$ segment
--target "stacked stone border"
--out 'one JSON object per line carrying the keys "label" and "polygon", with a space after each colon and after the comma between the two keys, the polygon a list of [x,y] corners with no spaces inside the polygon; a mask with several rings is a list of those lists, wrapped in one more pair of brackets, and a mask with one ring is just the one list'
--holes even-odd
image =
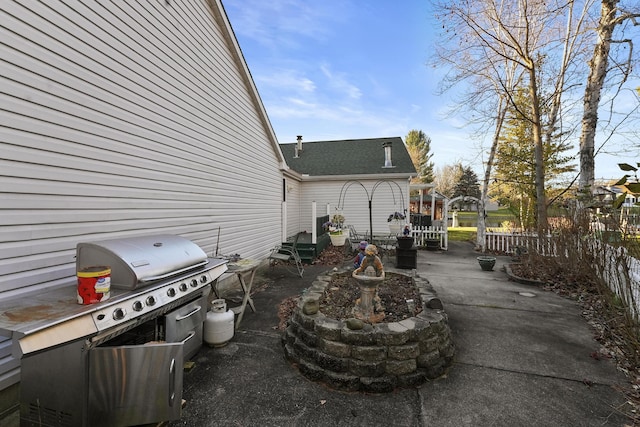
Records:
{"label": "stacked stone border", "polygon": [[[417,386],[442,375],[452,362],[455,351],[446,314],[432,287],[425,278],[412,277],[422,299],[422,311],[416,316],[398,322],[371,324],[337,320],[326,317],[318,310],[319,302],[333,275],[345,271],[341,270],[317,277],[298,304],[291,317],[282,339],[285,356],[307,378],[338,390],[380,393],[393,391],[397,387]],[[394,274],[410,275],[394,270]]]}

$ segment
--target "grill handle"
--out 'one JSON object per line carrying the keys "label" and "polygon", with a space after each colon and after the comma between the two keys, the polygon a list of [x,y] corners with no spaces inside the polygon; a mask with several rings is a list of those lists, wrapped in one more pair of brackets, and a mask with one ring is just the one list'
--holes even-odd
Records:
{"label": "grill handle", "polygon": [[208,263],[208,259],[204,261],[179,270],[175,270],[165,274],[156,276],[141,278],[140,282],[146,283],[164,279],[193,269],[199,267],[206,265]]}
{"label": "grill handle", "polygon": [[176,379],[177,371],[175,365],[175,357],[171,361],[169,369],[170,380],[168,393],[168,403],[170,407],[174,406],[176,394],[175,390],[176,386]]}
{"label": "grill handle", "polygon": [[188,341],[194,337],[195,337],[196,333],[195,331],[191,331],[187,337],[182,341],[182,344],[184,344]]}
{"label": "grill handle", "polygon": [[200,311],[203,308],[200,306],[196,306],[192,311],[185,315],[179,316],[176,317],[176,321],[180,321],[188,318]]}

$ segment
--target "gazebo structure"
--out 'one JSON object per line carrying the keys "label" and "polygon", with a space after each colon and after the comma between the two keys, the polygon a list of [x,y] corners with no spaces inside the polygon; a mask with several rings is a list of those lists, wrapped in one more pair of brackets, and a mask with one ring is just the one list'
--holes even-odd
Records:
{"label": "gazebo structure", "polygon": [[435,191],[434,184],[411,184],[410,189],[411,193],[417,190],[419,195],[412,195],[410,198],[410,208],[412,214],[425,215],[429,217],[432,225],[436,221],[442,221],[442,225],[445,226],[447,222],[447,215],[449,200],[447,197]]}
{"label": "gazebo structure", "polygon": [[412,226],[416,235],[418,231],[423,235],[419,240],[425,240],[433,241],[437,238],[439,247],[446,250],[448,246],[447,230],[448,226],[448,209],[449,199],[445,196],[435,191],[434,184],[410,184],[410,190],[412,193],[417,190],[419,194],[410,196],[410,206],[412,218]]}

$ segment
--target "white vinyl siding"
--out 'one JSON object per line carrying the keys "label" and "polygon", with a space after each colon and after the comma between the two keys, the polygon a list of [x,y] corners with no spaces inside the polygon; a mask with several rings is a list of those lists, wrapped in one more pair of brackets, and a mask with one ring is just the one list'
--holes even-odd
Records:
{"label": "white vinyl siding", "polygon": [[392,180],[368,180],[364,179],[355,181],[313,181],[303,182],[303,196],[300,203],[301,219],[301,228],[311,227],[312,202],[316,202],[317,216],[326,215],[326,207],[329,203],[330,214],[335,213],[338,206],[345,217],[345,223],[354,226],[360,234],[368,233],[370,229],[369,216],[369,200],[371,200],[371,211],[374,234],[385,234],[389,232],[387,218],[392,212],[408,209],[409,201],[409,189],[408,180],[404,179]]}
{"label": "white vinyl siding", "polygon": [[0,15],[1,39],[0,126],[0,298],[63,283],[74,276],[75,245],[80,241],[148,234],[168,233],[181,235],[199,244],[207,253],[232,254],[262,259],[280,238],[282,176],[267,126],[242,68],[225,36],[224,22],[218,22],[207,1],[173,2],[103,1],[91,1],[5,2]]}
{"label": "white vinyl siding", "polygon": [[[4,2],[0,12],[0,300],[73,282],[75,275],[75,249],[78,242],[111,238],[164,233],[181,235],[198,243],[209,255],[238,253],[245,258],[264,258],[280,239],[282,189],[279,150],[241,56],[216,1],[93,1]],[[11,355],[8,337],[0,335],[0,390],[19,381],[19,362]]]}
{"label": "white vinyl siding", "polygon": [[[286,232],[286,237],[288,238],[296,235],[300,231],[305,231],[305,229],[301,226],[300,209],[301,187],[300,182],[290,178],[285,178],[285,185],[287,213],[286,224],[287,225]],[[307,229],[306,231],[311,232],[311,229]]]}

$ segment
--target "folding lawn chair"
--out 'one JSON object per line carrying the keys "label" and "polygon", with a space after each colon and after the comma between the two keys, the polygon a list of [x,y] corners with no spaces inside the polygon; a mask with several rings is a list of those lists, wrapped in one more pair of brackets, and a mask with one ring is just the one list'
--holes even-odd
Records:
{"label": "folding lawn chair", "polygon": [[301,232],[296,234],[292,242],[286,242],[273,248],[268,258],[270,267],[280,263],[288,267],[293,271],[297,271],[298,276],[303,277],[304,269],[300,256],[298,252],[297,245],[301,235],[305,234],[305,232]]}

